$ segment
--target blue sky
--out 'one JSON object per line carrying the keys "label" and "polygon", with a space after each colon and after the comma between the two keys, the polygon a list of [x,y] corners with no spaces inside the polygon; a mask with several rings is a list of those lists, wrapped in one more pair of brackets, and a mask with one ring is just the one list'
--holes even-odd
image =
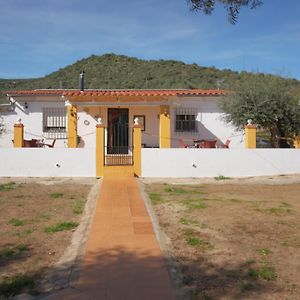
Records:
{"label": "blue sky", "polygon": [[0,0],[1,7],[0,28],[0,78],[29,78],[43,76],[85,57],[110,53],[122,54],[145,59],[173,59],[205,66],[213,66],[223,69],[243,70],[278,74],[300,79],[300,0],[264,0],[264,5],[256,10],[242,9],[238,23],[233,26],[227,22],[226,11],[220,7],[210,16],[189,11],[186,0],[116,0],[112,1],[98,0]]}

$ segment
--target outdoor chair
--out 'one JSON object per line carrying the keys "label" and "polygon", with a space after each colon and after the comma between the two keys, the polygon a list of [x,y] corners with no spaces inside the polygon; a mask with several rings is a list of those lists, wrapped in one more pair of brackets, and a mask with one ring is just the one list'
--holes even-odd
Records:
{"label": "outdoor chair", "polygon": [[217,145],[217,148],[227,148],[228,150],[229,146],[229,145],[231,141],[227,139],[224,145],[223,143]]}
{"label": "outdoor chair", "polygon": [[223,148],[229,148],[229,145],[231,141],[230,140],[226,140],[225,145],[224,143]]}
{"label": "outdoor chair", "polygon": [[44,146],[46,146],[50,148],[54,148],[55,142],[56,144],[56,139],[54,139],[52,143],[53,144],[48,144],[44,143]]}

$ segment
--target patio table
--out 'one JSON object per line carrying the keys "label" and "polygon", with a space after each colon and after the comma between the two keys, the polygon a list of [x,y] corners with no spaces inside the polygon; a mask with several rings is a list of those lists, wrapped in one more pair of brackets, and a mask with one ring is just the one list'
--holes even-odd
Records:
{"label": "patio table", "polygon": [[199,140],[194,140],[195,147],[198,148],[216,148],[216,146],[217,140],[208,140],[203,139]]}

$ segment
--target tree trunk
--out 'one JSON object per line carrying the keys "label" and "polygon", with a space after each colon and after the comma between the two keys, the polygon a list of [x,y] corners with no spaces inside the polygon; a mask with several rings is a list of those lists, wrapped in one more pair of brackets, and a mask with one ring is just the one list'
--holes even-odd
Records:
{"label": "tree trunk", "polygon": [[269,129],[271,137],[270,141],[273,148],[280,148],[280,138],[279,131],[277,127],[273,127],[269,128]]}
{"label": "tree trunk", "polygon": [[288,142],[287,135],[286,131],[282,128],[281,124],[279,122],[278,126],[278,130],[280,138],[279,144],[280,142],[280,148],[290,148],[290,146]]}

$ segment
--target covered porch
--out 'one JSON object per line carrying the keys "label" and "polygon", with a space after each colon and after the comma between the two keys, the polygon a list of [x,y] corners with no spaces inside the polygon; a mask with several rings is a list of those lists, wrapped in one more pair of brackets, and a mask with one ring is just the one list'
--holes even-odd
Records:
{"label": "covered porch", "polygon": [[146,94],[132,95],[116,93],[118,94],[99,95],[99,92],[91,92],[77,93],[76,92],[64,94],[67,110],[67,143],[69,148],[86,147],[93,146],[94,141],[92,124],[96,122],[104,126],[104,146],[108,154],[121,154],[131,150],[133,140],[132,129],[134,123],[141,125],[142,140],[141,145],[145,148],[171,148],[171,121],[170,108],[171,104],[167,95],[150,95]]}
{"label": "covered porch", "polygon": [[[141,176],[141,147],[146,148],[171,148],[171,135],[170,106],[168,96],[160,95],[152,95],[142,94],[134,95],[115,93],[109,92],[105,93],[93,92],[74,92],[66,93],[64,97],[67,109],[67,143],[69,148],[85,147],[94,146],[96,150],[96,172],[97,176],[107,176],[117,174]],[[94,123],[96,119],[96,134],[92,133],[95,127],[90,125]]]}
{"label": "covered porch", "polygon": [[[147,148],[181,148],[186,143],[191,145],[194,140],[210,140],[218,142],[219,145],[224,145],[229,135],[228,129],[217,120],[220,114],[220,110],[216,105],[217,101],[215,96],[221,96],[225,92],[216,90],[101,90],[89,91],[68,91],[64,92],[63,97],[67,104],[68,118],[67,134],[68,140],[68,147],[72,148],[92,145],[92,137],[87,136],[92,133],[87,130],[90,123],[100,120],[106,129],[105,136],[105,147],[125,146],[130,143],[131,137],[130,127],[136,118],[142,127],[142,147]],[[203,118],[209,126],[207,129],[203,122]]]}

